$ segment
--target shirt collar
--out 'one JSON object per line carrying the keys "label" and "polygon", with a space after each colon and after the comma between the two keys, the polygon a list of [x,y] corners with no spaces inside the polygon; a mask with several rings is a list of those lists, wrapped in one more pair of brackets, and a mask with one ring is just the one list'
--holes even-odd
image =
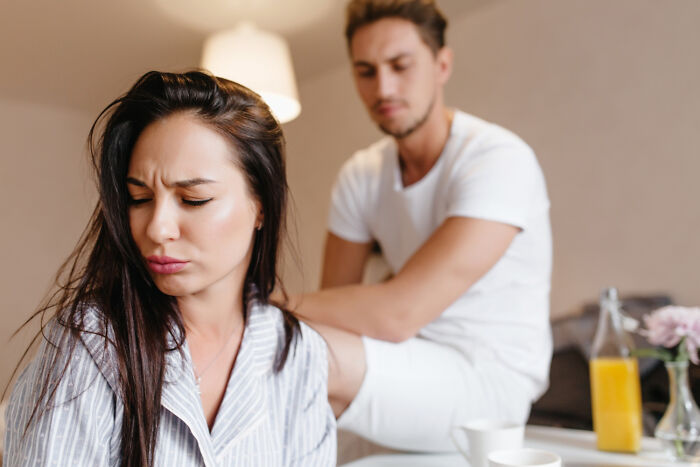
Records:
{"label": "shirt collar", "polygon": [[[216,465],[215,457],[219,457],[247,433],[257,426],[265,417],[267,400],[265,383],[267,376],[272,373],[278,350],[282,344],[280,339],[279,320],[275,320],[271,311],[274,307],[253,303],[250,307],[239,352],[211,433],[208,428],[195,382],[190,352],[186,342],[181,348],[165,352],[166,369],[161,396],[161,405],[186,424],[197,441],[206,465]],[[103,324],[95,310],[89,309],[83,324],[88,332],[83,333],[83,342],[115,394],[119,394],[117,362],[115,351],[112,345],[105,346]],[[175,335],[168,335],[168,348],[175,348],[181,336],[175,327]],[[108,337],[113,338],[113,332],[110,327],[107,332]]]}
{"label": "shirt collar", "polygon": [[204,458],[208,460],[205,451],[219,457],[247,433],[257,426],[265,417],[267,400],[265,382],[266,376],[272,372],[278,346],[278,334],[275,330],[276,324],[270,315],[269,308],[255,304],[250,307],[239,352],[211,433],[208,429],[196,387],[189,348],[185,345],[181,351],[177,350],[166,353],[166,381],[162,388],[161,405],[179,418],[187,425],[198,442]]}

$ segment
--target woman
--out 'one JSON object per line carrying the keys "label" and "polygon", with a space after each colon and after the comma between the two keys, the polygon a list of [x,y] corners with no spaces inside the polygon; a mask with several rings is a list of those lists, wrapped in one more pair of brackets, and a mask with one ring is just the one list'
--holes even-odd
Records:
{"label": "woman", "polygon": [[98,177],[99,203],[77,249],[62,268],[65,278],[59,290],[38,313],[54,310],[55,316],[43,329],[44,338],[38,356],[20,376],[14,388],[7,415],[5,465],[120,465],[124,466],[177,465],[238,466],[335,465],[335,421],[327,401],[327,362],[325,341],[283,308],[270,303],[270,294],[278,283],[276,264],[287,196],[281,128],[259,96],[238,84],[198,72],[179,74],[149,72],[101,113],[90,132],[90,147]]}

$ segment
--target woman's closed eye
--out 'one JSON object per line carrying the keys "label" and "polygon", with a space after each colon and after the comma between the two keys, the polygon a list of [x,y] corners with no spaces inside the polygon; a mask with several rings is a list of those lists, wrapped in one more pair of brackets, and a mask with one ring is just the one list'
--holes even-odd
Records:
{"label": "woman's closed eye", "polygon": [[130,196],[128,200],[128,204],[133,206],[134,205],[140,205],[152,200],[152,198],[135,198]]}
{"label": "woman's closed eye", "polygon": [[[182,198],[181,201],[184,204],[188,206],[201,206],[213,200],[213,198],[201,199]],[[133,206],[141,205],[146,203],[152,201],[152,198],[145,197],[143,198],[139,198],[129,197],[129,204]]]}
{"label": "woman's closed eye", "polygon": [[201,206],[213,200],[213,198],[201,199],[189,199],[183,198],[182,201],[185,204],[191,206]]}

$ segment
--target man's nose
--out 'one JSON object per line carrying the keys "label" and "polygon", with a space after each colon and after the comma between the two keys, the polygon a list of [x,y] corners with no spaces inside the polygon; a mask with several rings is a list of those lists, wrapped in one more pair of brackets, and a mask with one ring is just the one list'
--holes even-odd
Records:
{"label": "man's nose", "polygon": [[177,209],[173,202],[168,200],[159,200],[154,203],[153,210],[147,226],[147,235],[155,244],[162,244],[175,239],[179,238],[179,226],[177,214]]}
{"label": "man's nose", "polygon": [[384,99],[395,97],[396,91],[396,77],[390,70],[382,69],[378,69],[376,77],[376,85],[377,97]]}

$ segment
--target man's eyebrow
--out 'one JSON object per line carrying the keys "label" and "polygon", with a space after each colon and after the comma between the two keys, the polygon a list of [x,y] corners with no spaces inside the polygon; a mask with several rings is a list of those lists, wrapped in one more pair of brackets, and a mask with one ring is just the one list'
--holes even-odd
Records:
{"label": "man's eyebrow", "polygon": [[[198,185],[212,183],[216,183],[216,181],[214,180],[203,178],[193,178],[174,182],[171,185],[180,188],[187,188]],[[126,180],[128,184],[136,185],[136,186],[148,188],[145,183],[135,178],[131,177],[127,177]]]}
{"label": "man's eyebrow", "polygon": [[404,58],[411,57],[412,55],[413,54],[406,52],[404,52],[391,57],[387,60],[386,61],[390,62],[394,62]]}
{"label": "man's eyebrow", "polygon": [[[407,52],[403,52],[382,61],[385,62],[395,62],[404,58],[412,56],[413,55]],[[376,66],[375,64],[362,60],[357,60],[353,62],[353,67],[368,67],[372,68]]]}
{"label": "man's eyebrow", "polygon": [[366,67],[373,68],[375,65],[366,61],[360,60],[358,60],[353,62],[353,66],[356,67]]}

